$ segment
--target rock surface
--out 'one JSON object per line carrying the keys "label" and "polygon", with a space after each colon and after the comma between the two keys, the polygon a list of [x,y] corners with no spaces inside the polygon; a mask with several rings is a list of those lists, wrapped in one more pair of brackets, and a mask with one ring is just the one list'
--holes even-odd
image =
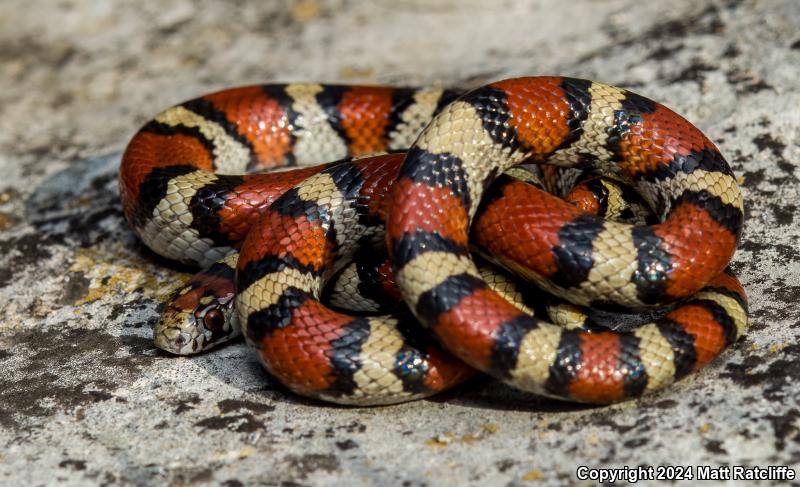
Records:
{"label": "rock surface", "polygon": [[[301,1],[293,2],[160,2],[9,0],[0,3],[0,364],[0,483],[6,485],[163,485],[167,484],[276,485],[530,485],[595,484],[576,480],[576,466],[641,465],[799,464],[800,460],[800,181],[800,6],[795,0],[642,2],[637,0],[505,2],[400,0],[391,2]],[[752,327],[748,335],[709,368],[659,394],[610,407],[592,408],[533,398],[482,378],[437,399],[375,409],[331,407],[297,398],[270,379],[244,345],[237,344],[193,358],[171,358],[153,348],[151,330],[163,299],[190,274],[148,252],[127,228],[117,200],[116,170],[125,142],[141,124],[164,107],[205,92],[246,83],[298,80],[475,86],[489,80],[525,74],[560,74],[595,79],[635,90],[684,114],[718,143],[740,177],[747,201],[747,228],[734,266],[750,296]]]}

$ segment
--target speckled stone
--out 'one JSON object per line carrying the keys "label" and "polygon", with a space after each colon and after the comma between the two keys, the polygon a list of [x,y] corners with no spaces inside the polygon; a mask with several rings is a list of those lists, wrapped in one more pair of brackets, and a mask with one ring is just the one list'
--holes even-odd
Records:
{"label": "speckled stone", "polygon": [[[383,2],[317,1],[278,2],[6,0],[0,3],[0,435],[0,485],[408,485],[593,485],[574,476],[578,465],[800,464],[800,227],[798,165],[800,158],[800,6],[795,0],[558,1],[399,0]],[[189,277],[189,270],[161,260],[142,246],[124,223],[117,196],[116,173],[121,150],[134,131],[162,108],[204,92],[240,84],[270,81],[374,82],[476,86],[487,80],[526,74],[558,74],[589,78],[633,89],[684,114],[716,141],[742,181],[747,205],[746,232],[733,264],[750,296],[752,324],[749,334],[707,369],[654,396],[607,407],[585,407],[534,398],[482,378],[430,400],[373,409],[334,407],[297,398],[270,379],[244,344],[236,344],[193,358],[169,357],[153,348],[151,329],[165,297]]]}

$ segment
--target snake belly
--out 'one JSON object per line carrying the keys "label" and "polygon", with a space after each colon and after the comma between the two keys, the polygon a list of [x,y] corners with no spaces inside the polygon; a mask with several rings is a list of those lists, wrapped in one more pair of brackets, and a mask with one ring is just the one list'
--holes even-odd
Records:
{"label": "snake belly", "polygon": [[[713,145],[692,125],[660,105],[626,91],[586,81],[563,78],[528,78],[487,86],[451,103],[457,94],[447,91],[313,85],[271,85],[223,91],[168,109],[135,135],[123,158],[119,182],[126,217],[148,246],[168,258],[207,266],[240,247],[237,308],[248,338],[269,370],[298,394],[349,404],[376,404],[402,401],[437,392],[470,376],[470,371],[416,331],[408,316],[356,317],[334,312],[317,301],[323,281],[335,272],[337,256],[352,253],[358,241],[387,239],[400,292],[413,314],[432,330],[439,342],[467,363],[526,390],[577,401],[609,402],[659,389],[707,363],[742,332],[747,323],[745,295],[734,278],[723,272],[741,229],[741,198],[727,164]],[[531,317],[487,286],[470,260],[466,234],[483,192],[499,173],[522,161],[586,167],[630,182],[661,214],[664,223],[639,230],[615,226],[504,182],[485,207],[517,230],[541,226],[526,215],[543,214],[550,220],[541,230],[509,236],[508,225],[488,224],[478,245],[496,253],[495,261],[538,282],[553,293],[576,296],[578,303],[636,308],[681,298],[700,290],[700,294],[660,320],[628,333],[565,330]],[[343,156],[407,147],[427,124],[398,171],[369,172],[382,164],[369,160],[269,174],[239,174],[271,167],[325,162]],[[393,196],[372,198],[378,185],[385,193]],[[517,202],[496,213],[504,199]],[[712,242],[698,251],[695,239]],[[516,255],[527,246],[533,253]],[[381,232],[387,218],[389,233]]]}

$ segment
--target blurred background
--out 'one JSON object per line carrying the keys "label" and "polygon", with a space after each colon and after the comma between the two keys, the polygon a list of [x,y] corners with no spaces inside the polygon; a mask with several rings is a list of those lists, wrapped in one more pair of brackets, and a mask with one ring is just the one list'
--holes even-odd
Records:
{"label": "blurred background", "polygon": [[698,1],[642,2],[627,0],[575,0],[433,1],[411,0],[364,2],[340,0],[300,0],[293,2],[136,1],[6,0],[0,3],[0,146],[18,153],[44,147],[94,148],[123,145],[138,125],[165,106],[207,91],[240,84],[276,81],[372,82],[418,84],[476,85],[488,80],[525,74],[558,74],[594,78],[655,94],[662,88],[675,108],[713,105],[701,97],[711,90],[705,79],[725,77],[738,89],[766,86],[766,76],[784,82],[794,81],[792,42],[797,41],[798,7],[794,1]]}

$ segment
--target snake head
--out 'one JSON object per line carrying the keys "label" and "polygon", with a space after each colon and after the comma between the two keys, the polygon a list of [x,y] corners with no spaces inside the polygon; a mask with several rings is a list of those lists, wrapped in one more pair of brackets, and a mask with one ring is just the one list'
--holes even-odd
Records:
{"label": "snake head", "polygon": [[179,290],[166,305],[159,321],[154,328],[154,343],[158,348],[177,355],[190,355],[204,351],[238,336],[241,332],[234,310],[234,288],[233,277],[221,276],[211,273],[213,267],[194,276],[185,287]]}

